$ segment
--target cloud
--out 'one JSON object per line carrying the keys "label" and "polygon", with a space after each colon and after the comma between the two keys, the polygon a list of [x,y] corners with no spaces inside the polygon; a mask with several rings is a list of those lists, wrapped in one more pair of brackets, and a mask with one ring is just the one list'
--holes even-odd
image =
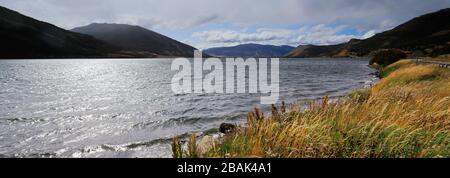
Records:
{"label": "cloud", "polygon": [[217,30],[198,32],[196,32],[191,36],[203,39],[208,42],[215,43],[242,43],[257,42],[270,41],[281,40],[289,38],[293,36],[293,31],[281,29],[259,29],[254,33],[248,33],[235,31],[225,30]]}
{"label": "cloud", "polygon": [[353,38],[361,38],[353,35],[339,34],[338,33],[344,30],[345,26],[330,27],[323,25],[325,24],[321,24],[311,27],[304,27],[299,30],[299,36],[298,36],[296,41],[300,44],[304,44],[325,45],[329,45],[341,43],[346,42]]}
{"label": "cloud", "polygon": [[134,0],[130,1],[114,0],[18,0],[1,0],[0,5],[12,9],[41,20],[46,21],[64,28],[69,29],[82,25],[86,25],[93,22],[124,23],[138,25],[148,28],[165,30],[168,29],[183,29],[195,27],[210,23],[221,17],[213,11],[204,12],[210,7],[215,7],[212,2],[200,0],[185,1],[171,0]]}
{"label": "cloud", "polygon": [[163,29],[167,28],[176,29],[189,28],[214,22],[220,22],[246,26],[254,26],[267,27],[279,25],[294,24],[308,25],[338,23],[350,25],[358,25],[362,28],[373,29],[378,26],[380,21],[387,20],[393,23],[397,24],[418,15],[450,6],[450,0],[382,0],[378,1],[368,0],[336,0],[332,1],[324,0],[240,0],[239,2],[226,0],[136,0],[131,1],[113,0],[1,0],[0,5],[15,9],[21,12],[66,28],[72,28],[77,24],[103,20],[110,22],[123,21],[122,17],[131,17],[134,22],[152,22],[151,26]]}
{"label": "cloud", "polygon": [[203,17],[202,17],[198,19],[193,19],[195,20],[190,23],[190,26],[197,26],[209,23],[219,18],[219,16],[215,14],[212,15]]}
{"label": "cloud", "polygon": [[208,44],[211,46],[230,46],[238,44],[251,43],[275,44],[280,45],[303,45],[307,44],[322,45],[331,45],[346,42],[353,38],[362,39],[368,38],[376,34],[377,30],[371,30],[361,35],[353,35],[343,34],[342,32],[348,29],[347,27],[342,25],[333,27],[320,24],[319,25],[303,27],[297,30],[276,29],[264,28],[257,29],[255,32],[248,32],[224,30],[216,30],[197,32],[193,33],[192,37],[197,39],[203,44]]}
{"label": "cloud", "polygon": [[377,33],[376,30],[371,30],[367,32],[360,38],[365,39],[369,38],[373,36]]}

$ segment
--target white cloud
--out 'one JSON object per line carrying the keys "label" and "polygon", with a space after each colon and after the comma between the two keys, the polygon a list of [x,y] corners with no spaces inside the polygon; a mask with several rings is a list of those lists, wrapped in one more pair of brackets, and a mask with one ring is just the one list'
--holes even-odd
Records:
{"label": "white cloud", "polygon": [[198,32],[196,32],[191,36],[199,38],[211,43],[242,43],[259,42],[263,42],[281,40],[287,39],[293,36],[294,32],[289,30],[281,29],[271,29],[261,28],[254,33],[250,33],[242,32],[227,30],[217,30]]}
{"label": "white cloud", "polygon": [[297,30],[276,29],[264,28],[257,29],[255,32],[248,32],[224,30],[216,30],[197,32],[193,33],[192,37],[200,41],[198,46],[230,46],[238,44],[251,43],[273,44],[278,45],[293,45],[293,46],[309,44],[320,45],[329,45],[342,43],[354,38],[363,39],[373,36],[376,32],[375,30],[371,30],[359,36],[343,34],[340,33],[348,28],[345,26],[340,26],[332,27],[322,24],[314,26],[304,27]]}
{"label": "white cloud", "polygon": [[369,38],[373,36],[377,33],[376,30],[371,30],[367,32],[361,37],[361,39],[365,39]]}
{"label": "white cloud", "polygon": [[360,38],[360,37],[352,35],[339,34],[339,32],[341,32],[346,28],[345,26],[329,27],[323,24],[322,24],[311,27],[304,27],[299,30],[299,33],[296,42],[300,44],[304,44],[325,45],[329,45],[341,43],[346,42],[353,38]]}

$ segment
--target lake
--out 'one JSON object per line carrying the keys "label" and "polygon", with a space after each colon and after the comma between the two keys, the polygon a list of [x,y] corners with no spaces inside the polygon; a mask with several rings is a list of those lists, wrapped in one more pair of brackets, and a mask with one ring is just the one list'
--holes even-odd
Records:
{"label": "lake", "polygon": [[[267,108],[268,106],[260,105],[260,94],[174,94],[171,89],[171,80],[176,71],[171,71],[171,59],[64,59],[60,60],[0,60],[0,157],[171,157],[170,144],[171,138],[176,135],[215,133],[221,123],[244,123],[246,113],[256,107]],[[372,69],[367,66],[369,60],[359,59],[280,59],[280,101],[291,103],[319,99],[325,96],[341,96],[354,89],[366,87],[376,80]]]}

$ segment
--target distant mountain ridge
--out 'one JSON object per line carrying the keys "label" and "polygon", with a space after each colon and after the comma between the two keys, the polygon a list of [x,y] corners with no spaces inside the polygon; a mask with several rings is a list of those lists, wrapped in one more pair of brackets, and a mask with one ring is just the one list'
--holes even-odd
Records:
{"label": "distant mountain ridge", "polygon": [[94,23],[89,25],[72,29],[72,31],[93,36],[98,39],[104,42],[115,45],[121,48],[132,51],[141,51],[153,53],[162,56],[192,57],[194,52],[195,48],[186,44],[182,43],[163,35],[139,26],[120,24]]}
{"label": "distant mountain ridge", "polygon": [[243,45],[239,45],[230,47],[224,47],[212,48],[204,50],[203,52],[213,56],[222,57],[281,57],[285,56],[289,52],[294,49],[294,47],[285,45],[283,46],[266,45],[256,44],[241,44]]}
{"label": "distant mountain ridge", "polygon": [[428,14],[417,17],[405,23],[400,25],[393,29],[377,34],[370,38],[363,40],[354,39],[346,43],[336,45],[324,46],[315,46],[311,45],[303,46],[299,46],[288,54],[287,57],[342,57],[365,56],[372,55],[373,52],[383,49],[393,48],[411,52],[419,51],[426,55],[436,55],[450,53],[450,19],[450,8],[447,8]]}

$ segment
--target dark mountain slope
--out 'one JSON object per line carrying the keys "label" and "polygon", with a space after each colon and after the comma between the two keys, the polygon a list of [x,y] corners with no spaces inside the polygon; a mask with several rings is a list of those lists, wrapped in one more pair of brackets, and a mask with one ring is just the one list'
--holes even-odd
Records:
{"label": "dark mountain slope", "polygon": [[147,29],[137,26],[128,25],[120,24],[106,24],[94,23],[87,26],[72,29],[72,31],[89,35],[91,35],[98,39],[103,41],[120,47],[127,50],[138,51],[142,51],[154,53],[158,55],[165,56],[175,56],[192,57],[195,49],[194,47],[187,45],[165,36]]}
{"label": "dark mountain slope", "polygon": [[450,8],[442,9],[442,10],[415,18],[393,29],[376,35],[370,38],[363,40],[353,40],[347,43],[337,45],[325,46],[309,46],[306,50],[304,46],[300,46],[289,53],[288,57],[321,57],[330,56],[334,57],[355,56],[365,56],[369,55],[373,52],[383,49],[394,48],[410,52],[421,51],[427,55],[436,55],[450,53]]}
{"label": "dark mountain slope", "polygon": [[65,30],[45,22],[39,21],[16,12],[0,6],[0,36],[1,40],[0,47],[0,58],[5,59],[28,58],[61,58],[94,57],[104,57],[118,49],[90,36],[76,33]]}
{"label": "dark mountain slope", "polygon": [[350,46],[348,50],[358,55],[365,55],[375,50],[386,48],[396,48],[409,51],[420,50],[428,50],[428,53],[432,53],[437,48],[442,45],[448,44],[450,41],[450,8],[431,13],[415,18],[393,29],[376,35],[368,39],[362,41],[358,44]]}
{"label": "dark mountain slope", "polygon": [[313,45],[302,45],[296,48],[287,54],[287,57],[293,57],[306,58],[310,57],[327,56],[334,53],[340,49],[345,45],[341,44],[338,44],[340,45],[319,46]]}

